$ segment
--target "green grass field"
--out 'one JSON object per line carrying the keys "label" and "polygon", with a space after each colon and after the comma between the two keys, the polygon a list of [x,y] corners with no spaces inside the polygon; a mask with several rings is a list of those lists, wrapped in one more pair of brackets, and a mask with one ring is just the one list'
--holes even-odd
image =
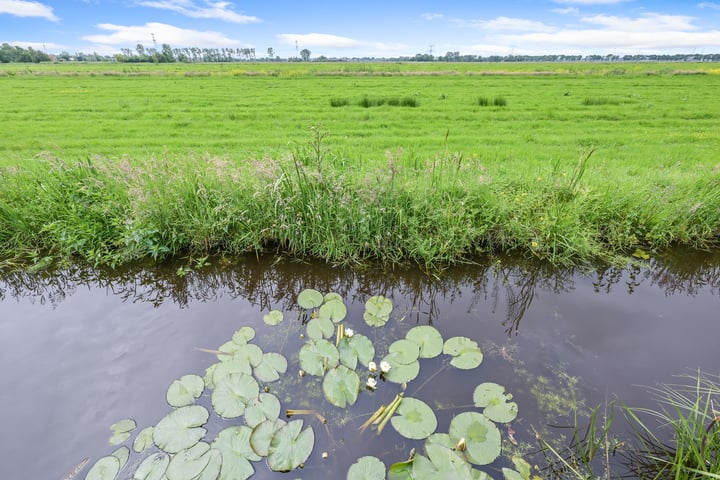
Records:
{"label": "green grass field", "polygon": [[6,257],[77,256],[101,262],[118,262],[140,257],[218,251],[232,253],[272,249],[344,263],[375,259],[436,265],[467,259],[478,253],[517,251],[559,263],[577,263],[681,244],[702,248],[717,245],[720,235],[720,103],[714,99],[720,87],[720,68],[713,64],[257,64],[213,65],[8,65],[0,67],[2,141],[0,145],[0,249]]}

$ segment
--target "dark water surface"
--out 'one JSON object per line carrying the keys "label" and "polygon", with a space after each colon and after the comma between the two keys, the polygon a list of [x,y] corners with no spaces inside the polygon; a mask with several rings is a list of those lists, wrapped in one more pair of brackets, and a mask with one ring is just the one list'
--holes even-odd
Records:
{"label": "dark water surface", "polygon": [[[678,253],[644,268],[596,271],[557,271],[541,266],[503,262],[448,270],[433,278],[416,271],[347,270],[316,264],[249,258],[227,262],[219,260],[180,277],[176,272],[181,263],[113,272],[81,270],[39,275],[0,274],[0,360],[3,367],[0,412],[3,439],[0,456],[0,479],[59,480],[85,456],[93,462],[116,449],[108,444],[110,424],[131,416],[140,428],[153,425],[170,411],[164,396],[172,381],[188,373],[202,374],[217,359],[195,347],[216,349],[245,324],[258,329],[257,343],[267,351],[279,351],[290,359],[289,375],[296,377],[296,353],[301,345],[296,296],[304,287],[342,294],[349,309],[347,324],[371,338],[379,351],[414,325],[434,324],[445,338],[459,335],[478,340],[486,357],[480,367],[470,371],[449,370],[433,377],[440,360],[423,362],[420,377],[409,384],[408,392],[432,405],[471,405],[473,387],[484,380],[504,384],[519,403],[520,416],[513,424],[517,440],[532,442],[530,429],[571,408],[564,400],[575,394],[592,406],[617,397],[631,406],[655,406],[646,387],[677,380],[676,376],[703,370],[714,375],[720,373],[717,333],[720,328],[720,255]],[[379,439],[370,431],[360,435],[356,429],[379,404],[393,398],[396,389],[377,392],[361,396],[350,419],[340,419],[329,404],[304,405],[306,398],[281,397],[283,408],[318,408],[330,419],[331,431],[307,417],[304,421],[315,429],[316,447],[304,468],[281,478],[344,478],[348,466],[362,455],[376,455],[388,465],[406,458],[411,445],[388,427]],[[379,293],[392,299],[395,307],[386,333],[366,326],[362,319],[365,300]],[[261,317],[271,309],[285,310],[287,319],[278,327],[265,326]],[[438,410],[439,431],[447,431],[448,422],[460,409]],[[263,463],[255,463],[257,478],[273,478]],[[209,428],[212,432],[234,423],[213,419]],[[132,478],[132,470],[125,469],[118,478]],[[145,456],[133,456],[133,466]],[[320,459],[323,451],[331,453],[328,459]],[[333,422],[348,422],[334,429]]]}

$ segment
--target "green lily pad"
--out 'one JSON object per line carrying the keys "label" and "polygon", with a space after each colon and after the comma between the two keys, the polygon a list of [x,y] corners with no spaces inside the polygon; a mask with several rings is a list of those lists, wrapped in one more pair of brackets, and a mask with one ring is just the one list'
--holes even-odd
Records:
{"label": "green lily pad", "polygon": [[377,327],[385,325],[389,319],[390,314],[393,308],[391,300],[383,296],[374,296],[367,300],[364,315],[365,322],[370,326]]}
{"label": "green lily pad", "polygon": [[209,366],[205,371],[205,375],[203,377],[204,382],[206,386],[206,388],[210,389],[214,389],[214,382],[213,378],[215,370],[217,366],[225,362],[219,362]]}
{"label": "green lily pad", "polygon": [[329,302],[333,300],[337,300],[343,302],[343,297],[339,294],[335,292],[328,292],[324,297],[324,302]]}
{"label": "green lily pad", "polygon": [[313,318],[307,323],[306,330],[307,336],[312,339],[331,338],[335,330],[335,326],[329,318]]}
{"label": "green lily pad", "polygon": [[123,446],[114,451],[111,455],[118,459],[120,465],[120,469],[124,468],[127,463],[129,459],[130,451],[127,447]]}
{"label": "green lily pad", "polygon": [[180,407],[192,404],[202,393],[205,387],[204,379],[197,375],[186,375],[177,380],[175,380],[168,389],[166,396],[167,403],[174,407]]}
{"label": "green lily pad", "polygon": [[449,429],[449,433],[452,440],[456,443],[463,437],[466,442],[466,447],[463,453],[467,460],[477,465],[486,465],[491,463],[500,455],[501,449],[501,435],[496,425],[482,414],[475,412],[463,412],[452,419]]}
{"label": "green lily pad", "polygon": [[457,368],[462,369],[473,369],[480,365],[483,359],[483,355],[478,344],[474,341],[466,337],[452,337],[446,341],[443,347],[443,353],[450,355],[454,357],[450,363]]}
{"label": "green lily pad", "polygon": [[275,432],[287,424],[284,420],[280,419],[274,420],[266,420],[254,427],[250,439],[250,443],[251,447],[256,454],[262,457],[266,457],[269,453],[270,445]]}
{"label": "green lily pad", "polygon": [[160,449],[167,453],[176,453],[191,447],[200,441],[206,435],[206,429],[201,427],[208,421],[209,413],[205,407],[197,405],[191,405],[176,409],[161,419],[153,430],[153,441]]}
{"label": "green lily pad", "polygon": [[240,345],[234,341],[229,341],[220,346],[218,350],[225,353],[223,354],[218,354],[219,360],[224,363],[227,362],[240,359],[247,360],[252,366],[256,366],[262,359],[262,350],[256,345],[248,343]]}
{"label": "green lily pad", "polygon": [[165,473],[170,461],[170,456],[159,452],[145,458],[137,468],[132,478],[134,480],[163,480],[165,478]]}
{"label": "green lily pad", "polygon": [[281,374],[284,374],[287,370],[287,360],[283,355],[273,352],[263,354],[263,358],[260,364],[254,368],[254,376],[262,382],[273,382],[279,379]]}
{"label": "green lily pad", "polygon": [[406,339],[418,345],[420,350],[419,355],[420,358],[434,358],[442,353],[444,344],[442,336],[436,328],[428,325],[412,327],[406,334]]}
{"label": "green lily pad", "polygon": [[216,364],[212,372],[212,389],[215,389],[216,385],[224,383],[225,378],[231,374],[241,374],[252,375],[252,367],[247,358],[236,358],[225,362],[220,362]]}
{"label": "green lily pad", "polygon": [[114,480],[117,476],[121,468],[119,459],[111,455],[99,459],[91,468],[88,472],[85,478],[87,480]]}
{"label": "green lily pad", "polygon": [[461,456],[456,451],[439,444],[426,444],[425,447],[427,457],[417,454],[413,462],[412,478],[419,480],[433,480],[437,479],[458,480],[474,480],[471,465]]}
{"label": "green lily pad", "polygon": [[243,326],[232,335],[232,341],[239,345],[243,345],[249,343],[254,339],[256,334],[255,330],[251,327],[247,326]]}
{"label": "green lily pad", "polygon": [[412,473],[414,458],[414,452],[410,459],[392,464],[388,470],[387,475],[387,480],[412,480]]}
{"label": "green lily pad", "polygon": [[502,470],[505,480],[531,480],[531,468],[530,464],[521,457],[513,456],[512,461],[515,467],[515,470],[508,468],[503,468]]}
{"label": "green lily pad", "polygon": [[220,452],[222,457],[222,466],[220,472],[219,480],[244,480],[250,477],[254,474],[254,468],[250,462],[259,460],[261,457],[256,454],[250,446],[249,440],[252,431],[249,427],[243,426],[233,426],[225,429],[219,432],[217,437],[211,446]]}
{"label": "green lily pad", "polygon": [[374,456],[365,456],[360,458],[354,463],[349,468],[346,479],[349,480],[385,480],[386,476],[386,468],[383,462]]}
{"label": "green lily pad", "polygon": [[221,452],[213,448],[205,454],[209,459],[207,465],[200,475],[192,480],[219,480],[219,477],[223,462],[223,458]]}
{"label": "green lily pad", "polygon": [[133,450],[137,453],[142,453],[148,448],[153,445],[153,441],[152,437],[153,427],[146,427],[139,432],[136,437],[133,443]]}
{"label": "green lily pad", "polygon": [[373,345],[369,338],[361,334],[356,333],[351,337],[343,337],[337,346],[340,356],[340,363],[351,369],[356,369],[358,360],[365,367],[375,357],[375,350]]}
{"label": "green lily pad", "polygon": [[476,387],[473,394],[473,400],[476,407],[484,408],[483,414],[492,421],[499,423],[508,423],[514,420],[518,413],[518,404],[512,401],[512,394],[505,394],[505,387],[493,382],[485,382]]}
{"label": "green lily pad", "polygon": [[338,407],[343,408],[347,405],[352,405],[357,401],[360,385],[360,381],[356,372],[342,365],[328,371],[324,378],[322,387],[325,397],[329,402]]}
{"label": "green lily pad", "polygon": [[280,417],[281,406],[280,402],[275,395],[268,393],[261,393],[258,398],[248,405],[246,407],[244,415],[246,424],[252,428],[266,420],[274,420]]}
{"label": "green lily pad", "polygon": [[268,325],[273,326],[277,325],[283,321],[283,312],[279,310],[271,310],[269,313],[264,315],[263,318],[264,323]]}
{"label": "green lily pad", "polygon": [[395,354],[394,358],[396,362],[406,365],[416,361],[419,357],[420,348],[417,344],[409,340],[401,339],[392,343],[389,348],[389,352]]}
{"label": "green lily pad", "polygon": [[326,300],[324,304],[319,308],[318,314],[319,318],[323,318],[331,320],[333,323],[337,323],[341,321],[346,317],[347,313],[347,308],[341,300],[333,299],[331,300]]}
{"label": "green lily pad", "polygon": [[204,455],[210,450],[210,446],[204,442],[199,442],[191,447],[181,451],[172,457],[166,471],[167,480],[192,480],[199,476],[208,465],[210,458]]}
{"label": "green lily pad", "polygon": [[240,416],[244,413],[246,405],[258,397],[259,393],[259,386],[256,380],[251,376],[241,373],[236,374],[231,374],[224,378],[220,384],[216,379],[216,386],[212,394],[211,399],[214,411],[220,416],[226,418],[235,418]]}
{"label": "green lily pad", "polygon": [[118,445],[124,442],[130,438],[131,434],[130,432],[136,428],[136,422],[132,419],[124,419],[116,423],[115,423],[110,427],[113,433],[112,437],[108,440],[110,445]]}
{"label": "green lily pad", "polygon": [[384,374],[385,379],[394,383],[400,383],[398,384],[406,383],[416,378],[420,370],[420,366],[417,360],[409,364],[403,364],[397,361],[396,354],[391,353],[383,358],[383,361],[387,361],[391,367],[390,371]]}
{"label": "green lily pad", "polygon": [[331,343],[323,339],[311,339],[300,350],[299,355],[300,365],[303,370],[309,374],[317,376],[323,376],[326,370],[332,369],[338,365],[339,361],[339,353],[336,347]]}
{"label": "green lily pad", "polygon": [[451,449],[456,448],[456,444],[454,444],[448,433],[434,433],[426,439],[426,444],[432,443],[441,445]]}
{"label": "green lily pad", "polygon": [[319,291],[312,289],[304,289],[298,296],[297,302],[299,306],[305,309],[311,309],[319,307],[323,302],[323,295]]}
{"label": "green lily pad", "polygon": [[502,470],[503,474],[503,478],[506,480],[526,480],[526,477],[524,477],[518,472],[512,469],[503,466]]}
{"label": "green lily pad", "polygon": [[267,463],[271,470],[281,472],[285,472],[293,470],[304,464],[311,454],[314,444],[314,433],[311,427],[301,430],[303,425],[302,420],[294,420],[277,430],[273,436],[268,450]]}
{"label": "green lily pad", "polygon": [[418,440],[426,438],[432,434],[437,429],[437,419],[432,409],[424,402],[418,399],[408,397],[404,397],[401,401],[395,415],[390,420],[391,424],[399,434],[409,439]]}

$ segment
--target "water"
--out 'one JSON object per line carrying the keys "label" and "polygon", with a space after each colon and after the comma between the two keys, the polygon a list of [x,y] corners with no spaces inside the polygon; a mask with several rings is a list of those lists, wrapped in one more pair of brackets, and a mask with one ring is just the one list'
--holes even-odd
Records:
{"label": "water", "polygon": [[[0,359],[4,368],[0,392],[0,423],[4,431],[0,461],[0,479],[60,479],[86,456],[93,462],[115,449],[108,445],[111,423],[131,416],[141,427],[153,425],[170,411],[164,396],[172,381],[188,373],[202,374],[217,359],[197,348],[218,348],[243,324],[258,329],[257,343],[271,351],[281,351],[290,359],[303,343],[295,316],[297,293],[308,287],[340,293],[349,307],[348,324],[368,335],[379,349],[416,324],[432,324],[447,338],[460,335],[477,339],[486,355],[482,365],[469,373],[450,369],[432,377],[441,360],[424,360],[421,376],[409,384],[407,392],[434,405],[458,406],[472,403],[472,388],[482,380],[504,384],[520,405],[520,418],[512,423],[516,440],[532,442],[531,426],[536,428],[570,406],[552,399],[579,395],[590,407],[617,398],[630,405],[655,406],[647,387],[677,380],[676,376],[698,371],[719,374],[716,338],[720,283],[720,256],[708,254],[675,254],[645,269],[610,269],[603,272],[558,271],[540,266],[505,262],[451,269],[433,278],[414,270],[346,270],[321,264],[249,258],[214,262],[180,277],[178,263],[108,272],[80,268],[43,275],[7,274],[0,276]],[[360,435],[356,428],[376,407],[396,394],[382,386],[374,395],[362,395],[347,425],[329,430],[305,418],[315,428],[317,444],[304,470],[294,472],[292,478],[343,477],[347,467],[361,455],[376,455],[388,464],[405,459],[412,444],[388,428],[379,439],[371,432]],[[392,298],[395,307],[389,327],[396,337],[363,325],[364,300],[377,293]],[[281,335],[263,324],[262,315],[272,309],[285,310],[286,318]],[[457,409],[438,410],[439,431],[444,431]],[[346,421],[325,404],[323,412],[333,422]],[[305,408],[303,398],[292,399],[282,408]],[[256,478],[275,478],[258,462]],[[216,419],[208,428],[216,431],[228,423]],[[119,478],[132,476],[127,469]]]}

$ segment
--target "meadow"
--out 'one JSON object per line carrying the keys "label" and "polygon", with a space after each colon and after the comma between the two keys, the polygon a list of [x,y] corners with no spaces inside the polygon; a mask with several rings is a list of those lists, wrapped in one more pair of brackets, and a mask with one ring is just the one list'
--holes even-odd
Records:
{"label": "meadow", "polygon": [[720,70],[715,64],[539,64],[259,63],[255,64],[181,65],[60,64],[0,66],[2,141],[0,145],[0,251],[6,259],[81,258],[104,264],[187,253],[274,251],[322,258],[330,262],[350,264],[371,260],[434,266],[468,260],[477,254],[518,252],[562,264],[643,257],[677,244],[700,248],[716,247],[720,238],[720,103],[714,100],[720,84]]}

